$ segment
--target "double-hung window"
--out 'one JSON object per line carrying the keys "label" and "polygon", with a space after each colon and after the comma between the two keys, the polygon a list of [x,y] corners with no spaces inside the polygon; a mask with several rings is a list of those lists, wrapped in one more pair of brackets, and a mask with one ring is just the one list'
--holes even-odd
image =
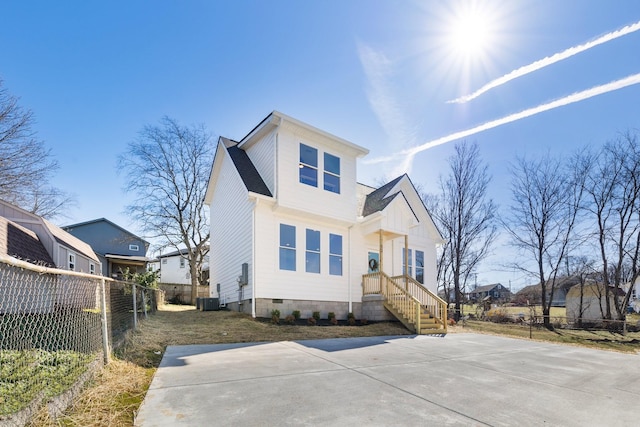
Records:
{"label": "double-hung window", "polygon": [[342,261],[343,257],[342,242],[342,235],[330,234],[329,237],[329,274],[341,276],[342,274]]}
{"label": "double-hung window", "polygon": [[324,153],[324,189],[328,191],[340,194],[340,158],[332,155],[328,153]]}
{"label": "double-hung window", "polygon": [[320,231],[308,229],[306,231],[306,272],[313,273],[320,273]]}
{"label": "double-hung window", "polygon": [[301,143],[300,148],[299,175],[299,180],[301,183],[316,187],[318,186],[318,150],[314,148]]}
{"label": "double-hung window", "polygon": [[76,255],[72,253],[69,253],[68,256],[68,269],[71,271],[75,271],[76,263]]}
{"label": "double-hung window", "polygon": [[424,252],[422,251],[417,250],[415,251],[416,261],[416,279],[419,283],[424,284]]}
{"label": "double-hung window", "polygon": [[294,226],[284,224],[280,224],[280,237],[279,260],[279,266],[281,270],[296,271],[296,230]]}

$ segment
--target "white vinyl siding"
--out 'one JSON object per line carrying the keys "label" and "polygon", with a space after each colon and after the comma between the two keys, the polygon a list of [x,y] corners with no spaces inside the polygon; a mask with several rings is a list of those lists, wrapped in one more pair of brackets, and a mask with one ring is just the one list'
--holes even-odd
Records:
{"label": "white vinyl siding", "polygon": [[[249,284],[243,288],[244,299],[251,298],[253,281],[252,272],[252,252],[253,232],[252,217],[253,203],[249,200],[247,190],[226,152],[223,160],[219,158],[222,162],[215,184],[215,189],[210,207],[211,218],[210,269],[211,273],[210,284],[221,284],[220,296],[226,298],[226,302],[233,302],[238,300],[238,287],[237,278],[241,274],[242,263],[249,263]],[[212,291],[216,289],[212,286]]]}
{"label": "white vinyl siding", "polygon": [[[321,138],[313,139],[306,135],[297,135],[289,131],[282,130],[278,135],[278,159],[277,163],[278,191],[278,205],[284,207],[310,213],[332,219],[350,222],[354,222],[358,214],[357,209],[356,184],[356,156],[346,151],[342,152],[329,141]],[[301,143],[314,148],[318,150],[318,179],[317,187],[300,183],[300,164],[299,149]],[[323,179],[324,173],[324,154],[326,152],[340,159],[339,194],[324,189]]]}
{"label": "white vinyl siding", "polygon": [[275,146],[275,132],[272,132],[264,139],[260,143],[254,144],[247,148],[246,152],[249,157],[272,194],[275,194],[275,184],[274,167],[276,147]]}

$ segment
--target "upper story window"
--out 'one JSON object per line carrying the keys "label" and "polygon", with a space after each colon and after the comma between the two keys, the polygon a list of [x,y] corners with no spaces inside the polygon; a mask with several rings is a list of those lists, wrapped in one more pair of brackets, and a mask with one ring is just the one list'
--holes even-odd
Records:
{"label": "upper story window", "polygon": [[139,245],[131,244],[129,246],[129,250],[132,251],[139,251]]}
{"label": "upper story window", "polygon": [[306,231],[306,272],[313,273],[320,273],[320,231],[308,229]]}
{"label": "upper story window", "polygon": [[340,158],[335,156],[328,153],[324,153],[324,189],[328,191],[340,194]]}
{"label": "upper story window", "polygon": [[163,258],[162,260],[162,264],[167,264],[167,258]]}
{"label": "upper story window", "polygon": [[185,268],[185,258],[181,257],[180,258],[180,268]]}
{"label": "upper story window", "polygon": [[281,270],[285,270],[296,271],[296,230],[294,226],[284,224],[280,224],[280,237],[279,260],[279,266]]}
{"label": "upper story window", "polygon": [[76,255],[72,253],[69,253],[68,258],[68,269],[71,271],[75,271],[76,263]]}
{"label": "upper story window", "polygon": [[318,187],[318,150],[314,148],[301,143],[300,146],[299,179],[300,182],[311,186]]}
{"label": "upper story window", "polygon": [[334,234],[329,234],[329,274],[342,276],[342,236]]}
{"label": "upper story window", "polygon": [[91,274],[95,274],[95,265],[94,263],[90,263],[89,266],[89,273]]}

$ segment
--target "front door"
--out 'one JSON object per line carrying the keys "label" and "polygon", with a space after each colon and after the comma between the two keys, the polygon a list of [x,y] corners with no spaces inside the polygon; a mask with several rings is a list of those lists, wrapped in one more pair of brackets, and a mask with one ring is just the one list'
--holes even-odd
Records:
{"label": "front door", "polygon": [[377,252],[368,252],[368,273],[380,272],[379,259],[379,253]]}

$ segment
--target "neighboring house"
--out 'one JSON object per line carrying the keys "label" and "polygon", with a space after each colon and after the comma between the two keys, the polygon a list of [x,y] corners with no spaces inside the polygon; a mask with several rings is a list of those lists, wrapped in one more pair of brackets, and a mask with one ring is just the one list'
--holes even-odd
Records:
{"label": "neighboring house", "polygon": [[[91,246],[61,229],[45,219],[4,201],[0,200],[0,217],[5,218],[8,238],[10,232],[20,240],[28,238],[34,246],[36,237],[51,259],[43,261],[48,264],[52,261],[53,265],[60,269],[96,274],[100,271],[100,261]],[[13,249],[8,251],[19,255],[19,251]],[[23,253],[23,256],[30,257],[29,253]],[[7,244],[13,245],[15,241]],[[9,252],[8,255],[15,256]]]}
{"label": "neighboring house", "polygon": [[[566,297],[569,290],[574,286],[580,282],[579,276],[563,276],[557,278],[552,297],[551,306],[558,307],[562,307],[566,306]],[[539,283],[535,285],[530,285],[523,288],[514,295],[513,301],[518,304],[526,304],[526,300],[531,304],[541,304],[541,286]],[[551,287],[553,282],[550,278],[546,283],[546,300],[548,303],[551,292]]]}
{"label": "neighboring house", "polygon": [[395,303],[414,304],[410,294],[421,296],[422,312],[438,311],[437,316],[446,315],[446,304],[436,296],[436,245],[443,241],[418,193],[407,175],[403,175],[377,189],[356,183],[356,164],[369,150],[280,113],[274,111],[239,141],[219,138],[205,199],[210,206],[211,217],[210,288],[212,297],[217,297],[230,308],[250,313],[255,317],[271,317],[271,310],[278,309],[283,317],[298,309],[305,318],[318,310],[323,318],[331,311],[340,319],[352,311],[358,318],[363,312],[363,300],[377,295],[384,299],[384,307],[404,322]]}
{"label": "neighboring house", "polygon": [[488,298],[493,302],[501,303],[510,302],[512,295],[510,290],[499,283],[495,284],[485,285],[476,287],[474,290],[468,293],[468,297],[470,301],[477,303],[482,301]]}
{"label": "neighboring house", "polygon": [[148,242],[105,218],[93,220],[63,227],[64,230],[90,245],[98,255],[102,264],[102,275],[108,277],[123,279],[123,273],[128,270],[133,273],[145,271],[149,260],[146,256],[149,246]]}
{"label": "neighboring house", "polygon": [[159,283],[164,284],[178,284],[191,285],[191,277],[187,255],[188,253],[186,249],[181,249],[181,250],[159,255],[154,269],[160,272],[160,276]]}
{"label": "neighboring house", "polygon": [[[566,315],[570,323],[576,322],[581,318],[583,322],[601,323],[606,313],[606,305],[605,288],[603,284],[599,283],[588,283],[582,286],[578,285],[572,286],[566,296]],[[621,304],[625,296],[624,290],[610,286],[610,291],[612,296],[616,295]],[[611,313],[615,319],[617,312],[611,300]]]}
{"label": "neighboring house", "polygon": [[0,217],[0,254],[5,255],[37,265],[44,267],[56,268],[54,262],[35,232],[3,217]]}

